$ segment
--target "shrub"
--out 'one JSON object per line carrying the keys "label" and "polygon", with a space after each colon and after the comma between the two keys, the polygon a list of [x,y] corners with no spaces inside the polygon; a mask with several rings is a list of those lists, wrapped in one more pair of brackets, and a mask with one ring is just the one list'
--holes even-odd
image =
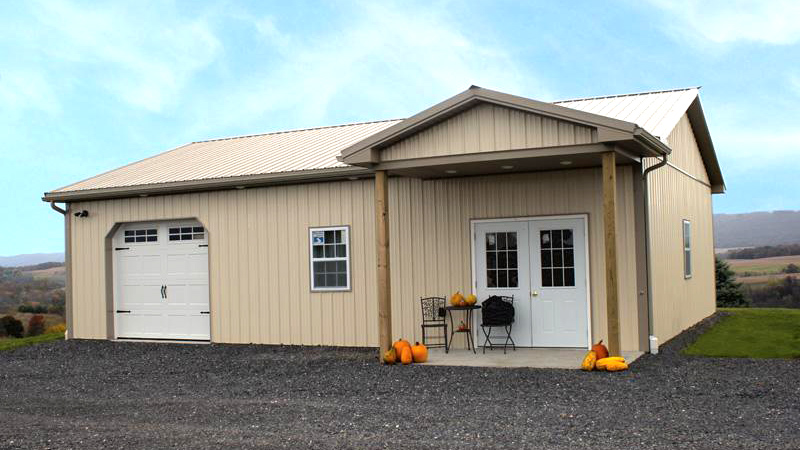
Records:
{"label": "shrub", "polygon": [[39,314],[34,314],[30,319],[28,323],[28,330],[27,332],[28,336],[38,336],[44,332],[44,317]]}
{"label": "shrub", "polygon": [[747,301],[741,288],[741,283],[736,282],[735,273],[730,268],[727,262],[717,257],[715,261],[716,289],[717,307],[745,307],[750,306]]}
{"label": "shrub", "polygon": [[4,330],[6,335],[14,337],[19,338],[23,337],[23,326],[22,322],[11,316],[7,315],[0,319],[0,326]]}
{"label": "shrub", "polygon": [[47,328],[45,332],[48,334],[55,333],[64,333],[66,330],[66,325],[62,323],[62,324],[53,325]]}
{"label": "shrub", "polygon": [[800,273],[800,267],[794,263],[790,263],[783,269],[783,273],[789,274],[793,274]]}
{"label": "shrub", "polygon": [[39,314],[48,312],[48,307],[44,305],[38,304],[33,305],[29,304],[23,304],[18,307],[18,312],[23,313],[30,313]]}

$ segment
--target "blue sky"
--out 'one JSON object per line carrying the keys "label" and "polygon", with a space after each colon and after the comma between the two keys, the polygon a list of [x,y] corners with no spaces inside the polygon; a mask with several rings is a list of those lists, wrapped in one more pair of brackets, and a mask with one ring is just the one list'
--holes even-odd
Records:
{"label": "blue sky", "polygon": [[22,1],[0,0],[0,186],[5,217],[0,223],[0,255],[58,251],[63,249],[63,219],[40,200],[41,193],[191,141],[239,134],[409,116],[474,84],[541,100],[615,94],[702,85],[701,97],[728,187],[727,195],[714,197],[716,213],[800,208],[797,155],[800,147],[800,1],[744,1],[474,2],[470,1],[434,2],[272,2]]}

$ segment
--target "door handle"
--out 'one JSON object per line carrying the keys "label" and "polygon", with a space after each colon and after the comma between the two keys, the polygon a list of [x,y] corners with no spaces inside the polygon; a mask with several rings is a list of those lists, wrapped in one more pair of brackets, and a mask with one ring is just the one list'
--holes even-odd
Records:
{"label": "door handle", "polygon": [[162,299],[164,299],[166,294],[165,293],[166,286],[164,285],[162,285],[161,288],[161,295]]}
{"label": "door handle", "polygon": [[167,299],[168,297],[168,293],[167,288],[168,288],[165,284],[164,289],[164,298]]}
{"label": "door handle", "polygon": [[533,297],[537,297],[539,295],[538,291],[531,291],[531,296]]}

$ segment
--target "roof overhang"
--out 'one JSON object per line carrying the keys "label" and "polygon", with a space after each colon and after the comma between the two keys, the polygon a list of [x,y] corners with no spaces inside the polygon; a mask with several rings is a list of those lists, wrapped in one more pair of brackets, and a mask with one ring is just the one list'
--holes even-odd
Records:
{"label": "roof overhang", "polygon": [[721,170],[703,111],[699,96],[697,96],[691,104],[686,112],[692,127],[710,183],[712,193],[724,193],[726,188]]}
{"label": "roof overhang", "polygon": [[254,175],[198,180],[130,186],[125,186],[99,189],[49,192],[44,195],[42,200],[48,202],[70,202],[132,197],[144,197],[154,195],[176,194],[215,190],[238,189],[263,186],[342,180],[372,176],[374,171],[366,168],[350,166],[324,169]]}
{"label": "roof overhang", "polygon": [[670,153],[669,147],[657,138],[635,124],[603,116],[483,88],[473,86],[468,89],[405,120],[371,136],[343,150],[339,159],[346,164],[372,167],[380,162],[380,150],[388,146],[477,105],[483,102],[596,128],[599,143],[618,145],[640,156],[659,156]]}

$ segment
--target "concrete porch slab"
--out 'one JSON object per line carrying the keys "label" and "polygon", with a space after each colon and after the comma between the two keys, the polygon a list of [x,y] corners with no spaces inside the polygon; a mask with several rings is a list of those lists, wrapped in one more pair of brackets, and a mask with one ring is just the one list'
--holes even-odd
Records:
{"label": "concrete porch slab", "polygon": [[[588,349],[558,348],[517,348],[516,351],[509,349],[504,355],[502,349],[488,350],[483,355],[481,347],[477,349],[477,354],[473,354],[471,350],[459,349],[451,349],[448,354],[441,348],[429,349],[428,365],[482,367],[511,368],[546,368],[569,369],[580,369],[580,365]],[[637,351],[621,352],[623,356],[629,364],[635,360],[644,353]]]}

